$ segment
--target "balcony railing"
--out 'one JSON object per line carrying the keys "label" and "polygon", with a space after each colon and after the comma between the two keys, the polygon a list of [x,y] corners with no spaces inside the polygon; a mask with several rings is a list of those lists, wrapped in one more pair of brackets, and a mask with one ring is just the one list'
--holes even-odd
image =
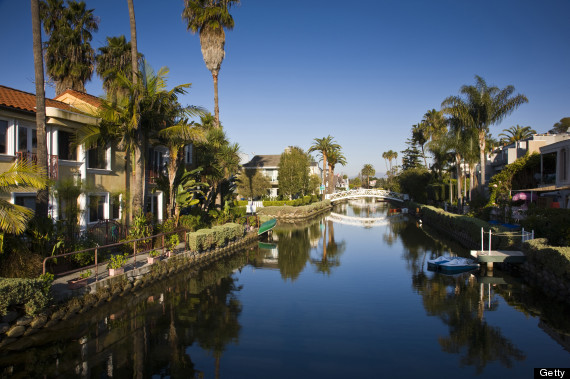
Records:
{"label": "balcony railing", "polygon": [[[47,154],[48,160],[48,177],[51,179],[58,179],[58,155],[51,155]],[[16,152],[17,162],[27,161],[32,163],[37,164],[37,154],[28,152]]]}

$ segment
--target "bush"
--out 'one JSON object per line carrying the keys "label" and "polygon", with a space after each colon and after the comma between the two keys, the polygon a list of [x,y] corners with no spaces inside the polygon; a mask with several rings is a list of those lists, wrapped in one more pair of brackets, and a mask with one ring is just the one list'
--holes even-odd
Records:
{"label": "bush", "polygon": [[237,200],[239,201],[235,201],[234,204],[239,207],[245,206],[243,207],[247,206],[249,201],[247,200]]}
{"label": "bush", "polygon": [[523,250],[529,262],[536,265],[553,274],[566,280],[570,280],[570,247],[556,247],[547,245],[547,240],[544,238],[539,238],[528,241],[523,244]]}
{"label": "bush", "polygon": [[201,229],[195,232],[188,232],[186,236],[188,247],[191,251],[199,251],[208,250],[214,247],[223,247],[228,242],[244,236],[244,228],[242,225],[234,223],[227,223],[227,224],[215,226],[210,229]]}
{"label": "bush", "polygon": [[566,209],[536,208],[531,208],[528,212],[527,218],[521,221],[526,230],[534,230],[536,235],[546,238],[551,246],[566,246],[570,245],[570,210]]}
{"label": "bush", "polygon": [[307,217],[325,208],[329,208],[331,203],[329,199],[324,201],[310,204],[310,205],[299,206],[295,207],[286,205],[282,206],[265,206],[262,208],[258,209],[258,214],[261,216],[284,217],[296,217],[300,218]]}
{"label": "bush", "polygon": [[51,282],[49,277],[41,277],[34,279],[0,279],[0,316],[6,315],[8,311],[17,308],[23,307],[27,315],[34,315],[38,313],[43,309],[48,306],[51,300],[50,286]]}

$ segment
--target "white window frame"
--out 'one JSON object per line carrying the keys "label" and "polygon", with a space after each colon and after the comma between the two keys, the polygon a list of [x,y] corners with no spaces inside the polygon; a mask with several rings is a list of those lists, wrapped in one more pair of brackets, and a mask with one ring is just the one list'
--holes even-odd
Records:
{"label": "white window frame", "polygon": [[[28,152],[33,153],[33,133],[32,131],[36,130],[36,139],[37,137],[37,129],[34,125],[26,123],[21,122],[17,122],[16,125],[15,136],[14,151],[19,153],[20,138],[19,140],[20,129],[27,129],[26,136],[27,140],[26,141],[26,150],[23,152]],[[37,141],[36,143],[36,153],[37,151]]]}
{"label": "white window frame", "polygon": [[109,219],[109,213],[110,197],[108,192],[96,192],[87,194],[86,209],[86,224],[89,225],[96,224],[100,220],[90,221],[91,217],[90,197],[104,197],[105,199],[103,207],[103,219]]}
{"label": "white window frame", "polygon": [[[36,197],[36,192],[12,192],[11,194],[11,198],[10,202],[15,205],[16,203],[16,197],[29,197],[34,198],[34,202]],[[35,208],[32,209],[35,211]],[[28,208],[31,209],[33,208]]]}
{"label": "white window frame", "polygon": [[0,153],[0,156],[9,156],[11,159],[15,154],[15,120],[3,117],[0,117],[0,121],[7,121],[6,139],[5,144],[6,142],[6,153]]}
{"label": "white window frame", "polygon": [[[89,151],[92,149],[85,149],[85,163],[88,171],[99,172],[105,171],[110,173],[111,169],[111,146],[107,146],[106,148],[105,155],[106,162],[105,168],[95,168],[89,167]],[[79,159],[79,155],[78,153],[78,157]]]}

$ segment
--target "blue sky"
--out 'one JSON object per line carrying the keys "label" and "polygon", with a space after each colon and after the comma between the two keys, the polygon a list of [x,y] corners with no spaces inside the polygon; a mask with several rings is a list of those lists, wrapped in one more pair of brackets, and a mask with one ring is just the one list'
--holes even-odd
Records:
{"label": "blue sky", "polygon": [[[246,154],[280,154],[289,144],[307,149],[315,138],[332,135],[343,148],[349,164],[336,170],[354,177],[365,163],[371,163],[380,176],[386,171],[382,153],[388,150],[403,151],[411,129],[430,108],[439,109],[443,98],[458,94],[461,85],[474,83],[474,75],[481,75],[489,84],[501,87],[511,84],[530,99],[499,125],[490,128],[494,136],[512,125],[531,126],[539,132],[545,132],[563,117],[570,115],[570,0],[484,0],[474,1],[442,0],[363,0],[356,2],[329,0],[294,0],[286,2],[267,0],[242,0],[241,6],[233,9],[235,29],[226,33],[226,56],[219,76],[219,88],[221,120],[231,140],[238,143]],[[183,0],[154,1],[135,0],[139,49],[155,70],[163,66],[170,67],[169,84],[193,83],[189,93],[182,98],[182,103],[204,106],[213,112],[213,87],[211,75],[204,65],[197,35],[189,34],[181,17]],[[34,93],[30,1],[0,0],[0,52],[0,84]],[[128,9],[125,0],[86,0],[88,7],[94,9],[101,22],[92,42],[94,49],[104,45],[106,36],[129,35]],[[93,95],[103,95],[100,81],[95,75],[86,90]],[[47,97],[54,97],[53,88],[46,88]]]}

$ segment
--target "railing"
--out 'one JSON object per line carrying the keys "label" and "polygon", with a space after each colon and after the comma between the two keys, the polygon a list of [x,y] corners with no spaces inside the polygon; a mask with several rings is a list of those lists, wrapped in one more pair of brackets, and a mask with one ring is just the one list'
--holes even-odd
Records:
{"label": "railing", "polygon": [[402,201],[406,200],[407,195],[402,194],[390,191],[377,189],[354,189],[352,190],[336,192],[331,194],[325,194],[325,199],[329,200],[334,201],[352,198],[365,197],[378,197],[402,202]]}
{"label": "railing", "polygon": [[[50,179],[58,179],[58,155],[49,155],[49,153],[47,157],[48,169],[48,175]],[[16,152],[16,161],[18,162],[27,161],[32,163],[37,164],[37,154],[28,152]]]}
{"label": "railing", "polygon": [[492,248],[492,237],[495,236],[519,237],[521,237],[521,246],[525,242],[534,239],[534,229],[530,232],[524,230],[524,228],[519,232],[499,232],[493,233],[491,229],[487,232],[485,232],[483,226],[481,229],[481,252],[485,251],[484,246],[484,240],[485,234],[488,234],[488,251],[490,255]]}
{"label": "railing", "polygon": [[[180,233],[180,229],[175,231],[169,232],[127,241],[101,246],[86,249],[47,257],[43,260],[42,269],[43,275],[47,271],[46,267],[48,260],[55,260],[59,258],[68,257],[74,255],[89,253],[93,253],[94,257],[94,264],[89,265],[62,272],[57,273],[58,276],[74,273],[82,270],[94,268],[95,272],[95,280],[98,280],[99,253],[101,250],[122,247],[128,244],[133,244],[133,254],[128,255],[127,258],[134,258],[133,264],[136,268],[137,255],[145,254],[153,250],[158,250],[162,249],[164,254],[166,250],[165,237],[168,235],[176,233]],[[154,241],[160,238],[161,242],[159,247],[154,247]],[[141,244],[146,244],[141,251],[137,251],[137,245],[139,243],[139,248]]]}

